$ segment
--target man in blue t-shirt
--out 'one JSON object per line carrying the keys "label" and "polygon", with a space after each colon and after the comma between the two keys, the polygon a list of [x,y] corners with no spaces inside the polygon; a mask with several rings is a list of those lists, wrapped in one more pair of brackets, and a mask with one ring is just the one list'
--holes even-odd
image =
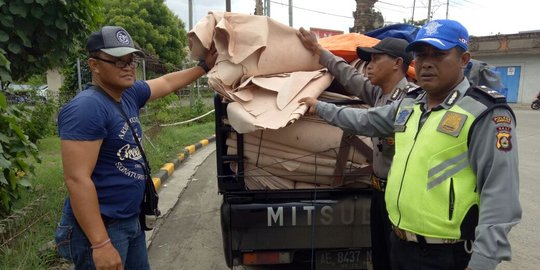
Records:
{"label": "man in blue t-shirt", "polygon": [[[213,51],[195,67],[167,74],[158,78],[146,81],[135,81],[136,55],[143,53],[135,48],[131,37],[125,29],[115,26],[104,26],[100,31],[92,33],[89,37],[86,47],[89,53],[88,64],[92,74],[92,85],[80,93],[61,109],[58,118],[58,122],[65,181],[69,194],[65,202],[61,219],[55,235],[59,253],[74,263],[77,269],[150,269],[145,242],[145,234],[139,223],[139,213],[145,187],[145,163],[135,140],[142,138],[142,130],[139,118],[139,111],[147,102],[163,97],[176,90],[184,87],[203,75],[215,64],[217,54]],[[134,130],[137,138],[133,138],[131,126]]]}

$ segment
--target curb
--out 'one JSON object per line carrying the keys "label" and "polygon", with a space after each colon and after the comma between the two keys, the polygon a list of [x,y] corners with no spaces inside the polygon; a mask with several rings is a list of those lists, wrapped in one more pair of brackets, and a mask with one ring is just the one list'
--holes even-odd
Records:
{"label": "curb", "polygon": [[181,152],[177,154],[177,158],[163,165],[158,172],[154,174],[152,178],[155,189],[158,191],[162,185],[169,177],[187,158],[198,150],[207,145],[211,142],[215,142],[215,135],[213,135],[196,143],[185,147]]}

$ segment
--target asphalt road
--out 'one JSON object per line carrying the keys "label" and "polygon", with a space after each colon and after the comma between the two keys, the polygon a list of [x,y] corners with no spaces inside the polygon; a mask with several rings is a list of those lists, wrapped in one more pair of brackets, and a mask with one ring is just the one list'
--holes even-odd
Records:
{"label": "asphalt road", "polygon": [[[164,189],[180,177],[189,179],[187,185],[177,195],[161,196],[163,191],[160,191],[161,200],[169,200],[177,202],[171,209],[160,226],[158,232],[154,235],[149,248],[149,253],[152,269],[157,270],[171,269],[209,270],[228,269],[224,261],[222,243],[219,213],[221,198],[217,191],[215,155],[213,151],[216,145],[209,145],[202,152],[194,154],[201,163],[199,167],[187,172],[181,167],[172,175]],[[540,175],[540,165],[537,160],[540,155],[540,111],[533,111],[529,109],[517,108],[516,112],[518,125],[517,130],[520,164],[520,195],[523,211],[523,221],[511,231],[510,236],[513,252],[513,262],[504,262],[497,268],[506,270],[529,269],[540,269],[540,224],[535,223],[540,220],[540,187],[538,180]],[[268,268],[248,268],[253,269],[299,269],[292,267],[285,268],[272,267]],[[245,269],[238,267],[234,269]]]}

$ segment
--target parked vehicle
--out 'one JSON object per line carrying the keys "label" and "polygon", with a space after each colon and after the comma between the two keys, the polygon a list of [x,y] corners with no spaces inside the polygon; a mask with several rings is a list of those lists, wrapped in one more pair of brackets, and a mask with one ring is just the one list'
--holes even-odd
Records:
{"label": "parked vehicle", "polygon": [[536,99],[532,102],[531,107],[531,109],[536,110],[540,109],[540,92],[539,92],[536,97]]}
{"label": "parked vehicle", "polygon": [[44,84],[44,85],[37,86],[24,84],[12,84],[14,83],[8,85],[6,93],[10,93],[11,99],[7,98],[12,104],[25,103],[46,102],[48,98],[48,85]]}
{"label": "parked vehicle", "polygon": [[[305,189],[247,190],[244,175],[244,136],[236,132],[227,122],[226,108],[228,104],[216,96],[214,102],[216,113],[216,134],[217,180],[219,191],[223,196],[221,208],[221,219],[223,243],[225,259],[228,266],[270,264],[311,264],[310,269],[324,270],[329,269],[371,269],[371,249],[369,213],[371,191],[367,188],[327,188]],[[231,133],[235,133],[237,154],[233,155],[227,154],[227,139]],[[230,162],[235,162],[237,170],[233,171]]]}

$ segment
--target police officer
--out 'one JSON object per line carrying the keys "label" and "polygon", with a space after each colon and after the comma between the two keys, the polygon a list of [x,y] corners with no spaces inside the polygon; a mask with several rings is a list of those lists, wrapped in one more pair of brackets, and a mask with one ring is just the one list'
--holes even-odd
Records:
{"label": "police officer", "polygon": [[452,20],[434,20],[422,26],[415,40],[406,48],[414,54],[416,77],[420,88],[408,93],[401,102],[395,102],[386,106],[364,110],[339,107],[310,98],[299,100],[310,106],[310,112],[315,112],[326,120],[344,129],[354,130],[359,134],[369,136],[388,136],[395,134],[396,152],[391,167],[385,197],[387,208],[394,232],[391,241],[391,260],[393,269],[494,269],[501,260],[511,260],[510,246],[507,234],[521,219],[521,208],[518,196],[519,190],[518,159],[515,128],[515,118],[504,97],[485,87],[471,87],[463,72],[470,58],[468,51],[468,32],[460,23]]}
{"label": "police officer", "polygon": [[[367,104],[373,107],[385,105],[402,98],[405,92],[412,88],[406,78],[406,73],[413,56],[405,50],[408,44],[407,40],[387,37],[372,47],[357,47],[357,53],[360,59],[368,63],[366,69],[366,76],[357,72],[357,70],[340,57],[335,56],[329,51],[321,47],[313,33],[300,28],[298,35],[305,47],[320,57],[319,63],[328,68],[329,72],[343,85],[348,93],[361,97]],[[388,172],[394,152],[394,139],[392,135],[385,137],[372,137],[374,147],[373,156],[373,173],[371,177],[373,191],[371,205],[371,224],[372,258],[374,269],[390,270],[389,255],[389,245],[391,228],[384,200],[384,192],[386,185]]]}

